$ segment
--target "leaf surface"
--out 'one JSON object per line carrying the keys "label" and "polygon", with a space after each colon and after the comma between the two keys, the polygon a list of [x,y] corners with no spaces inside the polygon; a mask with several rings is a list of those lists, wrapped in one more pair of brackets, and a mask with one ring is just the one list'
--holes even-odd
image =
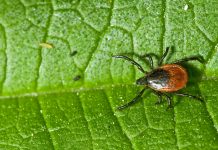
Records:
{"label": "leaf surface", "polygon": [[[63,0],[18,0],[8,1],[0,0],[0,88],[1,92],[0,101],[0,149],[111,149],[218,149],[218,75],[218,23],[217,13],[218,2],[214,1],[193,0],[189,1],[171,1],[135,0],[131,1],[121,0]],[[128,62],[112,58],[112,55],[121,54],[127,54],[141,64],[149,72],[149,65],[136,56],[152,53],[160,56],[168,46],[173,47],[173,51],[168,56],[165,63],[185,57],[196,55],[204,56],[205,63],[191,62],[186,66],[190,76],[190,81],[183,92],[204,96],[204,103],[187,98],[174,96],[174,103],[175,107],[171,110],[166,111],[167,104],[154,105],[158,98],[148,90],[144,94],[142,100],[133,106],[122,111],[117,111],[116,108],[126,103],[135,97],[142,87],[134,85],[135,80],[143,75]],[[45,43],[51,46],[46,48]]]}

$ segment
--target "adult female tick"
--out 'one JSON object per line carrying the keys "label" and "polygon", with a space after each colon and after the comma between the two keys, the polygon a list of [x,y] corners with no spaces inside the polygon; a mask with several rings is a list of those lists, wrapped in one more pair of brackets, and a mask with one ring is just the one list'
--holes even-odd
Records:
{"label": "adult female tick", "polygon": [[120,110],[125,108],[137,102],[140,98],[144,92],[146,88],[150,88],[152,92],[158,96],[158,102],[157,100],[156,104],[160,104],[162,101],[162,97],[165,96],[167,100],[168,104],[168,108],[172,107],[172,97],[167,94],[168,93],[172,93],[179,96],[184,96],[188,97],[202,101],[203,100],[199,97],[188,94],[180,93],[176,92],[185,87],[188,80],[188,74],[185,68],[180,65],[180,64],[184,62],[196,60],[200,62],[201,63],[203,63],[203,59],[201,57],[197,56],[189,57],[178,60],[169,64],[166,64],[162,65],[163,61],[166,57],[169,51],[169,47],[167,47],[166,50],[158,62],[158,67],[154,68],[153,64],[153,60],[151,56],[151,55],[148,54],[144,56],[148,58],[151,70],[150,72],[146,72],[142,67],[142,66],[132,59],[126,56],[122,55],[117,55],[111,56],[115,58],[120,58],[124,59],[128,61],[137,67],[141,72],[145,74],[144,76],[136,80],[136,84],[138,85],[142,85],[145,87],[141,91],[133,100],[126,104],[119,107],[117,108]]}

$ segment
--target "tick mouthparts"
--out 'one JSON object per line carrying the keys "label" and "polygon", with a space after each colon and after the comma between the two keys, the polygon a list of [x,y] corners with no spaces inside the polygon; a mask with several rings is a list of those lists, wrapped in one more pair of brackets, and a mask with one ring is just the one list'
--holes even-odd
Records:
{"label": "tick mouthparts", "polygon": [[145,75],[144,77],[142,77],[136,80],[136,84],[139,85],[147,85],[147,79]]}

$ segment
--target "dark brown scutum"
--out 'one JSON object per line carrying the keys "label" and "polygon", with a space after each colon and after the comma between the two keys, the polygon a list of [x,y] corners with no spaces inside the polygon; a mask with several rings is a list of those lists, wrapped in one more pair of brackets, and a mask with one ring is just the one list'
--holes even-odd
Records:
{"label": "dark brown scutum", "polygon": [[167,71],[163,69],[159,68],[157,69],[156,69],[149,74],[148,73],[147,78],[148,86],[156,90],[160,90],[169,86],[168,85],[170,79],[170,75],[169,75],[168,71]]}

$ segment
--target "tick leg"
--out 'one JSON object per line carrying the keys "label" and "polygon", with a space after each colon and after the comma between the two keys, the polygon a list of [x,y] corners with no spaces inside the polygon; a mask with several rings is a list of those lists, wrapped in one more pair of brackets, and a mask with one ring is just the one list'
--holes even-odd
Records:
{"label": "tick leg", "polygon": [[172,63],[176,64],[185,62],[190,61],[197,61],[201,63],[204,63],[204,61],[203,57],[199,56],[191,56],[193,57],[189,57],[178,60]]}
{"label": "tick leg", "polygon": [[128,103],[117,108],[119,110],[121,110],[132,105],[138,101],[144,92],[145,90],[145,88],[141,91],[140,92],[133,100]]}
{"label": "tick leg", "polygon": [[166,57],[169,51],[169,47],[167,47],[164,53],[160,59],[158,63],[158,66],[161,66],[163,62],[163,61]]}
{"label": "tick leg", "polygon": [[198,100],[202,102],[203,102],[203,99],[200,97],[188,94],[180,93],[174,93],[179,96],[187,97]]}
{"label": "tick leg", "polygon": [[132,59],[126,56],[122,55],[115,55],[111,57],[124,59],[128,61],[134,65],[138,67],[137,68],[143,73],[146,73],[140,64],[139,64]]}
{"label": "tick leg", "polygon": [[158,96],[158,99],[156,103],[155,104],[157,105],[161,103],[162,101],[162,93],[154,90],[152,90],[154,94]]}
{"label": "tick leg", "polygon": [[158,95],[158,99],[156,103],[154,104],[158,105],[161,104],[162,100],[162,95]]}
{"label": "tick leg", "polygon": [[172,97],[171,97],[166,94],[162,93],[165,97],[166,95],[168,105],[167,109],[172,108],[173,108],[172,101]]}
{"label": "tick leg", "polygon": [[143,57],[147,57],[150,65],[150,67],[153,71],[154,68],[153,65],[153,60],[150,54],[147,54]]}

